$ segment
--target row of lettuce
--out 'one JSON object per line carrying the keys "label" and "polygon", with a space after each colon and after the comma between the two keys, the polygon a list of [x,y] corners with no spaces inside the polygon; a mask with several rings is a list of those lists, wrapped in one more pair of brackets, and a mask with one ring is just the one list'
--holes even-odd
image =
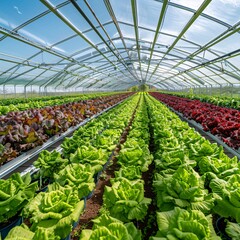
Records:
{"label": "row of lettuce", "polygon": [[117,94],[109,96],[104,96],[92,99],[77,101],[79,102],[72,102],[65,104],[32,109],[19,112],[11,112],[6,115],[0,116],[0,165],[1,165],[15,158],[24,152],[41,145],[54,135],[60,134],[66,131],[71,127],[78,125],[84,120],[105,109],[116,104],[131,95],[131,93],[127,93],[125,94]]}
{"label": "row of lettuce", "polygon": [[103,204],[100,212],[100,216],[93,220],[94,225],[92,229],[86,229],[81,232],[80,236],[80,240],[118,239],[131,240],[140,240],[144,238],[140,230],[133,224],[137,221],[143,221],[147,214],[148,208],[152,200],[152,199],[145,197],[144,186],[144,182],[142,178],[142,173],[148,171],[148,167],[152,163],[153,157],[149,150],[149,142],[150,136],[148,126],[149,122],[147,115],[147,109],[144,98],[142,98],[136,111],[135,116],[125,142],[121,144],[121,149],[117,156],[117,163],[119,167],[115,172],[115,178],[111,178],[111,186],[105,186],[103,197]]}
{"label": "row of lettuce", "polygon": [[233,239],[240,239],[240,214],[240,196],[239,192],[240,164],[237,158],[230,158],[224,154],[223,148],[216,144],[212,144],[193,129],[189,127],[187,123],[183,122],[170,110],[155,99],[148,102],[151,121],[154,131],[154,137],[155,151],[154,155],[155,167],[155,171],[153,187],[156,194],[156,203],[159,210],[157,213],[157,221],[159,230],[157,234],[152,240],[177,239],[220,239],[215,233],[212,223],[216,224],[212,219],[212,214],[226,218],[227,224],[226,229],[220,229]]}
{"label": "row of lettuce", "polygon": [[216,95],[214,96],[210,95],[198,94],[193,94],[191,91],[187,93],[185,92],[166,92],[166,94],[170,94],[170,95],[182,97],[187,98],[194,100],[199,100],[202,102],[210,103],[215,105],[225,107],[232,108],[240,110],[240,98],[235,96],[236,97],[220,96]]}
{"label": "row of lettuce", "polygon": [[174,109],[175,110],[183,114],[187,118],[193,120],[202,125],[204,131],[208,131],[220,138],[224,142],[232,148],[238,150],[240,147],[240,111],[233,109],[222,107],[207,103],[204,103],[198,100],[192,100],[180,97],[167,95],[165,94],[161,94],[156,92],[151,94],[158,99]]}
{"label": "row of lettuce", "polygon": [[30,98],[21,98],[1,99],[0,102],[0,115],[4,115],[10,112],[15,111],[21,111],[26,110],[32,108],[42,108],[48,106],[52,106],[57,105],[66,104],[70,102],[76,102],[82,100],[93,99],[102,96],[106,96],[116,94],[118,93],[111,93],[107,92],[109,93],[103,93],[83,94],[75,95],[55,96],[40,97]]}
{"label": "row of lettuce", "polygon": [[1,207],[0,214],[0,222],[2,223],[8,220],[13,216],[20,213],[28,224],[23,224],[12,229],[5,239],[15,239],[19,238],[24,239],[63,239],[67,238],[83,212],[85,206],[84,199],[89,196],[95,187],[99,174],[107,163],[120,138],[123,131],[128,124],[130,118],[139,100],[139,96],[136,95],[125,101],[109,111],[88,123],[75,132],[72,138],[66,138],[62,144],[62,153],[56,151],[50,152],[46,151],[42,152],[34,164],[39,170],[37,174],[31,178],[38,179],[42,184],[46,179],[52,183],[49,184],[46,192],[39,192],[35,197],[35,192],[38,187],[38,182],[31,182],[29,174],[21,177],[19,173],[13,174],[8,180],[0,180],[0,203]]}

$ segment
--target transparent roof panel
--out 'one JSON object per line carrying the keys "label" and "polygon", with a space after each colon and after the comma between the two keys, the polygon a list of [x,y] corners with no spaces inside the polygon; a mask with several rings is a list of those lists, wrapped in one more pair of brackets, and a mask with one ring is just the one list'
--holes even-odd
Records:
{"label": "transparent roof panel", "polygon": [[185,35],[187,39],[201,45],[205,45],[207,43],[211,40],[215,38],[227,29],[227,28],[215,22],[200,16],[192,25],[186,33]]}
{"label": "transparent roof panel", "polygon": [[118,1],[114,0],[110,0],[110,2],[116,17],[118,21],[122,21],[128,23],[133,24],[132,10],[131,3],[129,0],[124,0]]}
{"label": "transparent roof panel", "polygon": [[[97,33],[92,30],[93,31],[86,32],[84,35],[87,39],[91,41],[92,44],[93,42],[93,45],[97,45],[101,43],[102,41],[102,40],[97,34]],[[104,39],[105,40],[107,40],[105,36]]]}
{"label": "transparent roof panel", "polygon": [[[84,18],[72,4],[69,4],[59,9],[59,12],[63,14],[70,22],[71,24],[79,30],[82,31],[86,31],[86,30],[91,28],[91,27]],[[55,16],[56,18],[58,17],[56,16]]]}
{"label": "transparent roof panel", "polygon": [[229,62],[235,66],[239,69],[240,69],[240,56],[238,56],[240,55],[236,56],[233,58],[228,59],[228,63]]}
{"label": "transparent roof panel", "polygon": [[[2,73],[8,70],[9,69],[10,69],[16,66],[16,64],[14,63],[3,61],[1,59],[0,77],[1,77],[1,73]],[[1,58],[1,54],[0,56]]]}
{"label": "transparent roof panel", "polygon": [[[162,3],[160,2],[155,1],[137,0],[138,16],[138,22],[140,26],[145,27],[149,29],[156,30],[158,22],[162,7]],[[150,16],[152,17],[149,17]]]}
{"label": "transparent roof panel", "polygon": [[203,2],[203,0],[194,1],[184,0],[171,0],[171,2],[176,4],[184,6],[188,8],[190,8],[196,10],[200,7]]}
{"label": "transparent roof panel", "polygon": [[140,40],[153,42],[155,34],[155,32],[150,31],[143,29],[140,28],[139,31],[139,36]]}
{"label": "transparent roof panel", "polygon": [[74,37],[54,46],[53,49],[58,50],[60,50],[62,52],[68,54],[66,55],[71,55],[75,53],[88,47],[89,47],[89,44],[86,42],[80,37],[75,35],[75,37]]}
{"label": "transparent roof panel", "polygon": [[[119,36],[119,34],[114,24],[106,24],[104,27],[104,28],[108,35],[111,39],[116,38],[120,37]],[[100,31],[103,32],[103,30]]]}
{"label": "transparent roof panel", "polygon": [[12,38],[5,38],[4,40],[0,42],[0,52],[24,59],[28,58],[29,57],[39,51],[37,48],[31,46],[24,43],[20,41],[18,41]]}
{"label": "transparent roof panel", "polygon": [[185,49],[190,52],[192,52],[196,51],[200,49],[201,45],[197,44],[194,42],[189,41],[185,38],[181,38],[183,39],[179,39],[179,40],[175,46],[176,47],[181,49]]}
{"label": "transparent roof panel", "polygon": [[238,33],[236,33],[232,35],[220,42],[214,45],[213,48],[217,50],[224,51],[222,52],[228,53],[236,50],[240,48],[240,34]]}
{"label": "transparent roof panel", "polygon": [[211,52],[206,50],[207,51],[204,51],[198,54],[197,56],[203,58],[207,60],[205,61],[208,61],[214,59],[218,57],[219,56]]}
{"label": "transparent roof panel", "polygon": [[185,10],[180,9],[175,7],[169,6],[168,6],[165,17],[163,26],[161,30],[163,32],[171,34],[175,36],[177,36],[182,30],[187,23],[189,21],[193,14],[192,13]]}
{"label": "transparent roof panel", "polygon": [[240,3],[240,1],[236,0],[212,0],[210,4],[208,6],[203,13],[207,14],[223,21],[229,24],[233,25],[239,21]]}
{"label": "transparent roof panel", "polygon": [[134,28],[135,27],[124,24],[119,24],[121,31],[124,37],[124,38],[128,38],[133,39],[130,41],[135,41],[136,43],[135,36]]}
{"label": "transparent roof panel", "polygon": [[0,25],[8,29],[13,29],[32,18],[41,13],[47,10],[47,9],[44,5],[39,2],[41,1],[28,1],[26,5],[26,1],[12,0],[1,0],[0,3]]}
{"label": "transparent roof panel", "polygon": [[[41,44],[46,46],[50,46],[55,43],[65,38],[74,34],[74,32],[68,27],[58,18],[52,13],[51,13],[37,20],[23,28],[18,31],[19,33],[20,34],[33,41]],[[57,49],[58,51],[63,52],[65,52],[60,49]],[[61,29],[61,31],[58,30]]]}
{"label": "transparent roof panel", "polygon": [[63,59],[59,57],[54,55],[47,52],[42,52],[33,58],[31,60],[39,64],[51,64],[55,65],[54,64],[58,65],[58,62],[62,60]]}
{"label": "transparent roof panel", "polygon": [[67,0],[50,0],[51,3],[56,6],[57,5],[61,4]]}
{"label": "transparent roof panel", "polygon": [[41,84],[43,91],[45,86],[56,88],[69,88],[81,86],[91,89],[118,89],[142,83],[143,79],[148,84],[156,83],[159,88],[179,89],[191,86],[207,86],[220,84],[238,84],[240,77],[240,57],[239,48],[240,36],[238,32],[231,35],[225,34],[226,38],[215,44],[224,32],[231,33],[232,25],[240,21],[240,2],[233,0],[212,0],[201,14],[198,9],[206,1],[168,0],[159,31],[156,33],[164,0],[99,0],[70,1],[64,0],[45,0],[37,1],[1,0],[0,5],[0,81],[1,85],[8,80],[13,84]]}
{"label": "transparent roof panel", "polygon": [[99,1],[98,0],[97,5],[95,0],[88,0],[87,2],[92,10],[96,15],[98,19],[99,19],[101,23],[105,23],[111,21],[112,21],[112,20],[105,6],[104,1]]}
{"label": "transparent roof panel", "polygon": [[171,46],[174,41],[174,40],[177,38],[166,34],[160,33],[158,36],[157,40],[157,44],[167,46]]}

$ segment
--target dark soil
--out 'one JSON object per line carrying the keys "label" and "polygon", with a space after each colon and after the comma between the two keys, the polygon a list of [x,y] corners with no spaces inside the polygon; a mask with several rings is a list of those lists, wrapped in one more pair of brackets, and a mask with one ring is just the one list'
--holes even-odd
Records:
{"label": "dark soil", "polygon": [[[153,162],[149,165],[149,169],[148,171],[143,173],[142,176],[143,181],[144,179],[144,188],[145,192],[144,196],[148,198],[151,198],[152,200],[151,204],[149,206],[148,211],[146,216],[142,222],[138,222],[138,228],[142,230],[143,236],[143,240],[148,240],[151,236],[155,236],[158,230],[158,228],[156,220],[156,213],[158,209],[157,208],[155,198],[156,200],[156,196],[153,190],[152,186],[154,174],[155,164],[153,159]],[[153,154],[155,150],[154,145],[154,141],[153,137],[154,135],[152,126],[149,123],[149,132],[150,134],[149,149],[152,155]],[[149,114],[148,112],[148,117],[150,118]]]}
{"label": "dark soil", "polygon": [[157,227],[156,218],[156,214],[157,208],[154,200],[156,199],[155,194],[153,191],[152,187],[153,173],[155,167],[153,162],[150,166],[149,164],[149,169],[148,171],[143,173],[142,176],[143,181],[144,179],[144,189],[145,191],[144,196],[147,198],[151,198],[152,200],[151,204],[149,205],[147,214],[144,219],[143,221],[135,221],[135,223],[136,227],[142,231],[143,236],[142,240],[147,240],[151,237],[149,236],[155,236],[158,229]]}
{"label": "dark soil", "polygon": [[116,167],[116,160],[114,156],[112,160],[112,165],[105,170],[102,175],[99,179],[93,194],[86,202],[86,207],[84,213],[81,215],[79,223],[72,233],[72,237],[71,239],[77,240],[79,239],[77,232],[79,232],[84,229],[91,229],[93,225],[93,223],[91,220],[96,218],[103,203],[103,199],[104,187],[106,186],[110,186],[110,179],[115,177],[114,176],[114,172]]}

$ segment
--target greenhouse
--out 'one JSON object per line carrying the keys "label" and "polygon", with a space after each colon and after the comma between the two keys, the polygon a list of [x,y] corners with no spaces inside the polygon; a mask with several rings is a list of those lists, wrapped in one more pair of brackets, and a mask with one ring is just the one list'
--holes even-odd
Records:
{"label": "greenhouse", "polygon": [[235,0],[40,0],[0,0],[0,239],[13,240],[148,240],[221,240],[240,240],[240,16],[240,1]]}

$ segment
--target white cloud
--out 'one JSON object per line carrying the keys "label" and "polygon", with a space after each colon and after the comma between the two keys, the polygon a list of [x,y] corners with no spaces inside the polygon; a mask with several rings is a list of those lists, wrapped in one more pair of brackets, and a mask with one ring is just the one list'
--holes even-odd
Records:
{"label": "white cloud", "polygon": [[17,13],[21,15],[22,13],[17,6],[14,6],[14,9],[16,9]]}
{"label": "white cloud", "polygon": [[227,5],[231,5],[236,7],[240,7],[240,1],[238,0],[220,0],[223,4]]}
{"label": "white cloud", "polygon": [[217,18],[228,23],[233,24],[239,21],[240,2],[239,0],[213,0],[209,5],[204,12],[205,13]]}
{"label": "white cloud", "polygon": [[201,4],[202,4],[203,0],[199,1],[201,0],[196,1],[196,0],[195,1],[193,0],[189,1],[191,0],[172,0],[173,3],[174,1],[174,3],[189,7],[190,8],[194,9],[198,9]]}

